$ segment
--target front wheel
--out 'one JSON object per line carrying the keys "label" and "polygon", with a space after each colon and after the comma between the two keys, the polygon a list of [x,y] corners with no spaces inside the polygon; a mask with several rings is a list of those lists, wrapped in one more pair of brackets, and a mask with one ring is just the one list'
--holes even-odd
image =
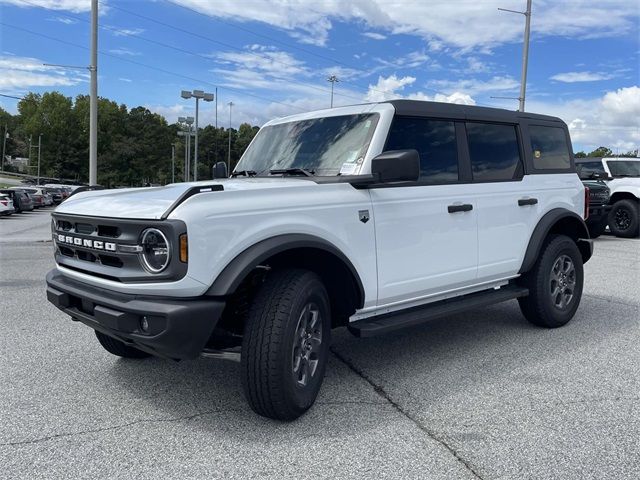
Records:
{"label": "front wheel", "polygon": [[319,277],[314,272],[298,269],[283,269],[269,274],[250,306],[244,333],[241,358],[242,382],[245,395],[252,409],[260,415],[278,420],[290,421],[299,417],[313,405],[322,384],[329,353],[331,321],[328,295]]}
{"label": "front wheel", "polygon": [[639,209],[639,202],[631,199],[624,199],[616,202],[613,206],[609,216],[609,226],[612,234],[618,237],[629,238],[634,238],[638,236],[640,228]]}
{"label": "front wheel", "polygon": [[529,322],[542,327],[553,328],[563,326],[572,319],[580,303],[583,287],[584,274],[582,256],[575,242],[569,237],[562,235],[552,235],[541,250],[540,255],[532,270],[523,275],[521,283],[529,289],[529,295],[518,299],[522,313]]}

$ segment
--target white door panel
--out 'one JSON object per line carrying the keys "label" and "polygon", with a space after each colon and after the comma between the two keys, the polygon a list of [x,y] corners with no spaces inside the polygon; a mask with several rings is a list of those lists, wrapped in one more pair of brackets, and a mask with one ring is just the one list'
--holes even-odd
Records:
{"label": "white door panel", "polygon": [[[428,295],[446,289],[469,285],[475,282],[477,267],[477,213],[473,196],[467,193],[467,185],[443,185],[370,189],[374,213],[378,270],[378,306]],[[473,211],[449,213],[448,206],[455,204],[473,204]]]}

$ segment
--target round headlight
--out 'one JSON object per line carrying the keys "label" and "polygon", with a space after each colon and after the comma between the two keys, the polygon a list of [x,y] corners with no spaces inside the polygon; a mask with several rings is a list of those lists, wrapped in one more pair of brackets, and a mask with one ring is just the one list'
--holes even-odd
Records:
{"label": "round headlight", "polygon": [[170,244],[166,237],[160,230],[153,228],[149,228],[144,231],[141,238],[142,249],[141,258],[144,266],[150,273],[159,273],[167,267],[170,261]]}

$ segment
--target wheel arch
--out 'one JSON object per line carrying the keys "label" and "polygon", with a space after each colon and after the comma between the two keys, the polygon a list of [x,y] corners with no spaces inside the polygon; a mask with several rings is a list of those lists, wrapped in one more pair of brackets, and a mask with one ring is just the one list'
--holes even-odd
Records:
{"label": "wheel arch", "polygon": [[637,196],[630,192],[624,191],[618,191],[614,193],[613,193],[610,198],[610,205],[612,205],[621,200],[627,199],[630,200],[639,201],[639,198]]}
{"label": "wheel arch", "polygon": [[546,239],[551,234],[560,234],[567,235],[575,241],[581,253],[584,264],[590,259],[592,254],[592,245],[589,241],[590,237],[588,229],[583,219],[574,212],[561,208],[556,208],[548,212],[540,219],[533,232],[528,245],[519,273],[522,274],[530,270],[538,257]]}
{"label": "wheel arch", "polygon": [[[234,258],[221,272],[207,291],[205,295],[223,297],[233,295],[245,281],[249,279],[252,273],[262,266],[278,267],[287,266],[306,268],[315,272],[321,277],[329,293],[334,317],[350,316],[353,310],[364,307],[365,290],[361,279],[355,267],[344,253],[338,247],[323,239],[309,234],[284,234],[265,239],[248,248]],[[333,318],[340,324],[344,323],[345,318]]]}

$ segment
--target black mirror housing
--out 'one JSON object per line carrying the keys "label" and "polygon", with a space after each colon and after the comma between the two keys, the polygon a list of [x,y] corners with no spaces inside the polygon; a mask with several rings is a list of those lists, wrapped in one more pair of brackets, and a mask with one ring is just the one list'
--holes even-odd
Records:
{"label": "black mirror housing", "polygon": [[414,149],[396,150],[384,152],[372,159],[371,168],[372,175],[381,183],[412,181],[418,181],[420,174],[420,157],[418,151]]}
{"label": "black mirror housing", "polygon": [[228,173],[227,166],[225,162],[220,161],[215,164],[213,168],[213,177],[214,179],[219,178],[228,178]]}

